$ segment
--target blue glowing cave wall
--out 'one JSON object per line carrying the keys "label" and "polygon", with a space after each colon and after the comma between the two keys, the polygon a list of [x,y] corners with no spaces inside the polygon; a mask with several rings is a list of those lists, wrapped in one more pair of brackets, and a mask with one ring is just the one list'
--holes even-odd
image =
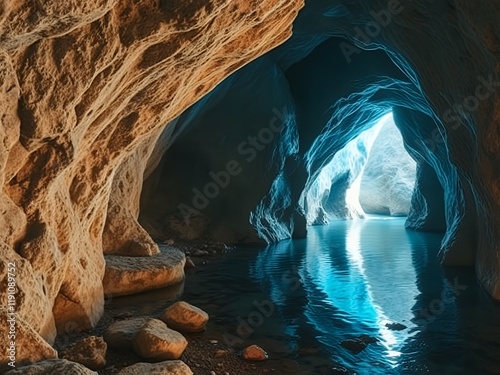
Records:
{"label": "blue glowing cave wall", "polygon": [[416,163],[404,148],[403,139],[393,120],[392,113],[382,119],[379,132],[371,147],[370,154],[360,179],[359,196],[360,205],[366,214],[372,214],[396,216],[408,216],[415,184],[416,172]]}
{"label": "blue glowing cave wall", "polygon": [[[324,215],[311,197],[321,198],[323,207],[342,216],[342,209],[335,201],[346,195],[356,176],[355,168],[341,173],[327,196],[317,188],[325,166],[329,169],[337,153],[385,114],[392,112],[406,149],[416,163],[416,176],[406,227],[418,230],[446,231],[440,255],[447,265],[475,265],[482,283],[493,295],[500,294],[498,255],[499,250],[500,216],[500,194],[496,194],[498,145],[495,115],[498,49],[500,32],[496,16],[500,10],[496,2],[468,3],[444,0],[382,1],[359,2],[355,1],[308,0],[295,22],[293,35],[286,43],[239,70],[173,122],[175,141],[165,154],[159,168],[144,185],[149,196],[143,196],[141,214],[150,217],[162,227],[190,239],[207,237],[230,242],[269,242],[306,235],[306,221],[322,221]],[[479,86],[482,98],[474,97]]]}

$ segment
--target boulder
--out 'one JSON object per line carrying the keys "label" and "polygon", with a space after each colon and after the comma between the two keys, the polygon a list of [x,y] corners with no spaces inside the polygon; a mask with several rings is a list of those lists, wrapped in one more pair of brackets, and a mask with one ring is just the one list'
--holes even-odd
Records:
{"label": "boulder", "polygon": [[75,343],[61,352],[59,357],[71,361],[79,363],[93,370],[99,369],[105,367],[106,363],[107,344],[102,337],[92,336],[83,339]]}
{"label": "boulder", "polygon": [[160,319],[166,323],[171,328],[183,332],[199,332],[204,330],[209,318],[209,315],[201,309],[183,301],[179,301],[167,308],[162,314]]}
{"label": "boulder", "polygon": [[148,320],[149,318],[139,317],[137,318],[127,319],[114,322],[107,329],[104,334],[104,340],[110,348],[121,350],[126,349],[132,349],[133,347],[132,341],[135,336],[139,330]]}
{"label": "boulder", "polygon": [[181,282],[184,278],[185,255],[182,251],[165,245],[160,245],[160,253],[151,256],[139,257],[111,255],[105,256],[106,264],[106,268],[103,282],[104,292],[106,296],[115,296],[126,295],[144,292],[149,290],[161,288]]}
{"label": "boulder", "polygon": [[168,328],[165,323],[157,319],[148,319],[144,325],[139,330],[133,339],[133,348],[141,357],[156,360],[170,360],[179,359],[188,344],[187,340],[179,333]]}
{"label": "boulder", "polygon": [[65,359],[53,359],[39,362],[29,365],[17,368],[7,372],[6,375],[60,375],[97,375],[98,373],[93,371],[78,363],[72,362]]}
{"label": "boulder", "polygon": [[189,367],[182,361],[178,360],[171,360],[152,364],[150,363],[138,363],[131,366],[125,368],[120,371],[117,375],[142,375],[146,374],[151,375],[192,375],[193,373]]}

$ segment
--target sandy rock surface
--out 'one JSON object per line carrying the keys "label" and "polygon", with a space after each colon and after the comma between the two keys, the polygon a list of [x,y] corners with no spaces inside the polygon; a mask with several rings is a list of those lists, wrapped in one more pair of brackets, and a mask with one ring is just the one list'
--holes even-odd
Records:
{"label": "sandy rock surface", "polygon": [[106,269],[103,282],[104,292],[106,296],[116,296],[134,294],[164,287],[181,282],[184,278],[185,254],[179,250],[162,245],[160,254],[142,257],[133,257],[110,255],[106,255]]}
{"label": "sandy rock surface", "polygon": [[[159,161],[159,156],[171,144],[168,135],[158,147],[157,140],[167,124],[236,69],[286,40],[291,34],[291,25],[303,1],[267,0],[256,3],[222,0],[185,2],[96,0],[91,1],[62,0],[29,2],[18,0],[3,0],[0,5],[0,155],[0,242],[2,258],[17,262],[20,291],[17,310],[32,328],[50,342],[57,332],[80,331],[94,327],[103,312],[104,293],[102,284],[105,268],[103,253],[155,254],[157,247],[137,221],[141,188],[145,172],[149,173]],[[0,298],[3,305],[7,292],[1,287]]]}
{"label": "sandy rock surface", "polygon": [[186,347],[188,343],[186,339],[180,333],[168,328],[163,322],[157,319],[148,319],[144,325],[142,326],[134,337],[133,342],[133,347],[137,354],[144,358],[159,360],[172,360],[179,359]]}
{"label": "sandy rock surface", "polygon": [[199,308],[183,301],[179,301],[170,306],[162,313],[161,320],[165,322],[170,328],[177,330],[180,332],[199,332],[204,330],[209,318],[207,313]]}
{"label": "sandy rock surface", "polygon": [[152,364],[150,363],[138,363],[128,367],[120,371],[117,375],[141,375],[145,374],[162,375],[192,375],[193,373],[187,365],[183,362],[179,360],[174,360],[170,361],[166,361]]}

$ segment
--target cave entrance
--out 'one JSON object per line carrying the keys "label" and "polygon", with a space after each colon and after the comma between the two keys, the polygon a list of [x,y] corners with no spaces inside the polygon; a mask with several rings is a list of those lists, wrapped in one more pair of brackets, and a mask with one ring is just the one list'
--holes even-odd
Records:
{"label": "cave entrance", "polygon": [[372,215],[380,215],[397,217],[408,216],[411,205],[411,200],[416,178],[416,163],[405,149],[403,139],[394,121],[393,115],[391,111],[384,115],[369,128],[347,143],[319,172],[316,177],[307,187],[301,200],[309,225],[323,225],[333,220],[340,219],[368,218]]}

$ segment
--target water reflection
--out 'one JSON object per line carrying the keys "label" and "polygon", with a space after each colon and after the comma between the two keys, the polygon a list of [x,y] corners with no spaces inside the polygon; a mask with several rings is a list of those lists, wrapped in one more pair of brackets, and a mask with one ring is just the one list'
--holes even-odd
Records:
{"label": "water reflection", "polygon": [[[251,267],[251,274],[265,289],[276,303],[287,326],[287,332],[299,347],[301,336],[298,331],[308,326],[316,338],[327,350],[332,360],[361,374],[442,373],[480,373],[477,366],[460,359],[452,359],[466,346],[461,335],[456,302],[477,289],[470,271],[462,271],[456,291],[457,274],[445,276],[436,258],[441,239],[441,235],[418,233],[404,230],[404,218],[371,217],[372,220],[338,221],[326,227],[311,227],[307,239],[282,242],[259,253]],[[367,334],[378,339],[378,343],[369,345],[363,352],[355,355],[339,345],[341,340]],[[282,273],[293,268],[300,280],[300,287],[293,294],[282,281]],[[390,330],[386,325],[394,322],[405,324],[407,328],[400,331]]]}
{"label": "water reflection", "polygon": [[[437,234],[412,232],[404,230],[404,219],[375,217],[370,220],[338,221],[326,227],[311,227],[307,239],[284,241],[262,250],[241,248],[227,255],[224,260],[210,264],[201,273],[187,277],[185,299],[206,309],[210,316],[208,332],[218,333],[222,339],[230,333],[237,348],[252,344],[261,345],[271,354],[271,358],[288,358],[298,364],[295,374],[329,374],[325,369],[337,363],[359,374],[500,374],[500,306],[486,295],[478,285],[471,270],[443,270],[436,258],[442,236]],[[379,339],[357,355],[339,345],[343,340],[362,335],[368,335]],[[259,316],[259,307],[266,301],[273,305],[273,311],[252,322],[251,317]],[[401,323],[408,327],[401,331],[391,331],[385,326],[389,322]],[[247,334],[240,335],[242,327],[251,328]],[[322,349],[314,353],[313,348]]]}

